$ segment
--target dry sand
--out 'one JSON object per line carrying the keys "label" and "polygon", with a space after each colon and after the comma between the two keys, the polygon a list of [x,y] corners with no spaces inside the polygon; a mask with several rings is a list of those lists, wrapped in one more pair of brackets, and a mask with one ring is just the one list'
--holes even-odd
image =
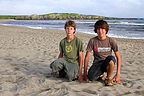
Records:
{"label": "dry sand", "polygon": [[[66,79],[59,78],[53,77],[47,75],[52,70],[49,68],[49,64],[58,57],[59,52],[58,47],[60,40],[66,36],[65,32],[61,30],[45,29],[32,29],[24,27],[12,26],[8,26],[0,25],[0,96],[144,96],[144,45],[144,40],[128,39],[116,39],[119,46],[120,53],[122,58],[121,76],[121,80],[119,84],[116,84],[112,87],[104,86],[104,83],[98,81],[87,83],[83,81],[82,83],[76,81],[70,82]],[[76,34],[84,43],[84,49],[86,49],[87,44],[90,38],[94,37],[94,35],[86,34],[77,32]],[[91,55],[89,66],[93,59]],[[84,53],[85,55],[85,50]]]}

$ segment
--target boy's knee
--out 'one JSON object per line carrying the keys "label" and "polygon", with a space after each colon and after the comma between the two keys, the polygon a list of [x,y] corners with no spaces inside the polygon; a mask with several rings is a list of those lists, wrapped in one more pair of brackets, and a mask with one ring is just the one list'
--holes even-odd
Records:
{"label": "boy's knee", "polygon": [[72,73],[67,73],[68,80],[71,81],[77,78],[78,76],[78,74]]}
{"label": "boy's knee", "polygon": [[108,65],[106,69],[107,69],[107,71],[111,69],[114,69],[115,65],[114,61],[112,60],[111,60]]}
{"label": "boy's knee", "polygon": [[50,68],[52,68],[52,64],[50,64]]}
{"label": "boy's knee", "polygon": [[114,67],[115,65],[114,61],[112,60],[110,60],[109,65],[110,67]]}
{"label": "boy's knee", "polygon": [[61,60],[63,59],[59,58],[57,59],[50,64],[50,68],[54,67],[59,66],[63,63],[65,62]]}
{"label": "boy's knee", "polygon": [[73,79],[73,75],[71,74],[67,74],[69,82],[70,81],[74,80]]}
{"label": "boy's knee", "polygon": [[50,68],[54,68],[52,67],[56,66],[56,64],[54,60],[50,65]]}
{"label": "boy's knee", "polygon": [[60,59],[58,59],[54,61],[50,64],[50,68],[51,68],[53,72],[57,72],[62,69],[63,69],[63,64]]}
{"label": "boy's knee", "polygon": [[116,60],[114,56],[109,56],[106,58],[106,62],[109,62],[109,64],[115,64],[116,62]]}

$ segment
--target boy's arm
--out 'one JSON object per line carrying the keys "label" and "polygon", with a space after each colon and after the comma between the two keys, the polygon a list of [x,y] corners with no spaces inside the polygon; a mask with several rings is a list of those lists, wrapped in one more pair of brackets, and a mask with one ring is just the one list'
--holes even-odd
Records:
{"label": "boy's arm", "polygon": [[83,60],[83,52],[81,50],[79,53],[79,78],[78,79],[81,83],[82,79],[82,72]]}
{"label": "boy's arm", "polygon": [[63,56],[63,52],[60,52],[58,58],[62,58]]}
{"label": "boy's arm", "polygon": [[117,70],[116,75],[112,78],[115,79],[115,82],[119,83],[120,79],[120,74],[121,62],[121,58],[119,52],[117,52],[119,51],[115,52],[115,55],[117,59]]}
{"label": "boy's arm", "polygon": [[85,56],[84,63],[84,79],[87,83],[88,82],[87,71],[88,63],[91,52],[87,51]]}

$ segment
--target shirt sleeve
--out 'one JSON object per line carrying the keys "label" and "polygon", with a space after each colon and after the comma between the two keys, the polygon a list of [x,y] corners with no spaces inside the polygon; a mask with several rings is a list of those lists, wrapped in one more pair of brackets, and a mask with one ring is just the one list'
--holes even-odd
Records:
{"label": "shirt sleeve", "polygon": [[119,51],[118,50],[118,46],[115,40],[111,38],[111,42],[112,50],[115,52]]}
{"label": "shirt sleeve", "polygon": [[63,48],[62,45],[63,47],[62,40],[59,44],[59,51],[62,52],[63,52]]}

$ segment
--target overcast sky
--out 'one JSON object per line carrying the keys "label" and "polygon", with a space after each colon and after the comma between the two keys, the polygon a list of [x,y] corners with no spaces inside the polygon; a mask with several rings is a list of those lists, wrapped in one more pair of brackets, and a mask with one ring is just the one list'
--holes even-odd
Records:
{"label": "overcast sky", "polygon": [[0,15],[23,15],[40,14],[59,13],[77,13],[82,14],[95,15],[111,17],[143,17],[144,19],[144,0],[0,0]]}

